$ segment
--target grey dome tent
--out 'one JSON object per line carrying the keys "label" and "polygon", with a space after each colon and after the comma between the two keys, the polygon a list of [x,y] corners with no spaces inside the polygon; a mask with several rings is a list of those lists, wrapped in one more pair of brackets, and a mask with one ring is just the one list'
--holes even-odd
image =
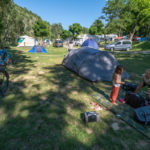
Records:
{"label": "grey dome tent", "polygon": [[[81,48],[74,50],[70,51],[65,57],[63,60],[62,64],[67,68],[78,74],[80,76],[91,81],[111,81],[113,73],[117,65],[119,65],[119,64],[115,58],[111,53],[104,51],[102,51],[95,49],[87,47],[81,47]],[[129,76],[127,72],[125,71],[122,76],[123,79],[128,78],[129,78]]]}

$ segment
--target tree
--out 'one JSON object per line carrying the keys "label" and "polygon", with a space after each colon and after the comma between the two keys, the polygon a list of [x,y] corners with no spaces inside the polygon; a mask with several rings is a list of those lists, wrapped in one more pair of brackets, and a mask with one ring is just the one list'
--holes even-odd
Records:
{"label": "tree", "polygon": [[82,27],[79,23],[74,23],[74,24],[69,26],[69,30],[71,33],[73,39],[76,39],[78,35],[82,32],[83,28]]}
{"label": "tree", "polygon": [[89,33],[89,29],[87,27],[83,27],[82,30],[83,35],[84,34],[88,34]]}
{"label": "tree", "polygon": [[7,25],[8,16],[11,10],[12,6],[11,3],[12,5],[12,0],[0,0],[0,46],[3,47],[5,45],[4,38]]}
{"label": "tree", "polygon": [[67,30],[62,30],[62,31],[60,35],[61,38],[65,40],[66,39],[70,37],[70,32]]}
{"label": "tree", "polygon": [[63,29],[62,24],[60,23],[57,24],[57,23],[53,24],[51,26],[51,39],[53,40],[61,38],[60,37],[60,35]]}
{"label": "tree", "polygon": [[50,32],[49,27],[47,22],[43,21],[40,19],[34,24],[33,28],[35,37],[36,36],[37,37],[41,37],[43,39],[45,37],[49,37],[50,36]]}
{"label": "tree", "polygon": [[95,26],[91,26],[89,30],[89,33],[92,35],[97,35],[98,31],[97,32],[97,27]]}
{"label": "tree", "polygon": [[[37,20],[41,19],[42,20],[41,18],[32,12],[27,10],[26,8],[23,8],[17,5],[12,1],[14,0],[0,0],[0,47],[12,45],[16,45],[18,37],[24,34],[31,36],[34,36],[33,26],[37,21]],[[47,25],[50,31],[50,25],[48,22]]]}
{"label": "tree", "polygon": [[104,19],[108,22],[106,26],[106,32],[109,33],[115,33],[119,35],[120,37],[123,33],[123,31],[125,27],[123,12],[124,13],[125,4],[126,0],[108,0],[106,3],[105,7],[103,9],[103,13],[106,15],[102,17],[104,18],[102,19]]}
{"label": "tree", "polygon": [[104,29],[104,25],[100,19],[96,19],[98,20],[95,20],[91,27],[90,26],[89,33],[92,35],[100,35],[105,33],[103,33]]}
{"label": "tree", "polygon": [[141,27],[145,26],[146,24],[150,22],[150,1],[148,0],[128,0],[128,2],[126,6],[126,9],[125,9],[129,14],[129,15],[132,19],[133,20],[128,23],[128,27],[130,30],[130,39],[132,39],[135,33],[139,31]]}
{"label": "tree", "polygon": [[130,35],[130,39],[132,39],[135,33],[138,33],[143,26],[148,25],[148,22],[150,22],[150,1],[148,0],[109,0],[106,2],[106,6],[103,8],[103,12],[105,15],[105,19],[108,23],[107,26],[107,30],[112,31],[114,31],[118,33],[118,35],[125,33]]}

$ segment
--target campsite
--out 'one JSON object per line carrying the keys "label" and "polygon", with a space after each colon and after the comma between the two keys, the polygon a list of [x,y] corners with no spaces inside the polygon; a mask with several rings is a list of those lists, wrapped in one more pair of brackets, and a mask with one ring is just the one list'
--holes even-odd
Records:
{"label": "campsite", "polygon": [[[60,149],[91,149],[91,145],[95,149],[100,149],[101,146],[105,149],[110,149],[110,144],[112,149],[125,149],[122,143],[126,142],[131,149],[142,149],[149,149],[149,139],[117,117],[112,113],[106,110],[98,112],[101,119],[99,123],[91,123],[84,125],[80,118],[80,113],[93,110],[89,102],[94,101],[93,95],[99,93],[103,95],[108,95],[107,91],[111,90],[111,82],[100,82],[92,83],[76,75],[61,65],[64,55],[68,53],[66,48],[61,48],[58,49],[51,47],[47,49],[48,53],[37,53],[33,54],[28,52],[29,48],[19,48],[13,47],[11,53],[12,57],[16,60],[9,68],[10,80],[10,86],[5,97],[1,99],[1,104],[3,109],[1,109],[1,122],[5,125],[1,125],[0,135],[1,139],[1,147],[5,147],[10,148],[15,146],[16,150],[26,145],[27,147],[41,149],[48,147],[51,149],[55,149],[59,145]],[[131,66],[127,67],[127,71],[131,76],[131,80],[135,83],[140,80],[142,72],[149,66],[150,60],[150,55],[138,54],[120,54],[116,53],[115,56],[119,62],[125,66]],[[119,129],[116,131],[111,128],[112,124],[118,122]],[[137,70],[137,63],[141,67]],[[112,144],[112,135],[115,140]],[[143,59],[146,63],[141,62]]]}
{"label": "campsite", "polygon": [[[71,1],[64,0],[52,1],[45,0],[44,4],[41,0],[34,1],[5,0],[7,1],[0,1],[0,150],[104,150],[150,150],[150,53],[150,35],[149,31],[150,27],[150,13],[149,15],[150,4],[149,0],[142,1],[140,0],[109,0],[107,1],[87,0],[86,3],[81,0]],[[98,14],[100,9],[102,12]],[[121,49],[117,48],[121,45]]]}

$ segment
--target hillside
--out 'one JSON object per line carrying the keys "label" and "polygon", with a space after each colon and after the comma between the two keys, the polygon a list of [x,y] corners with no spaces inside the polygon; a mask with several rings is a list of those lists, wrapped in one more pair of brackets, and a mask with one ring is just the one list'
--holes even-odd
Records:
{"label": "hillside", "polygon": [[34,35],[32,27],[37,20],[40,19],[42,19],[37,15],[33,13],[33,12],[28,10],[25,8],[23,8],[15,4],[15,8],[17,12],[19,18],[20,17],[22,19],[24,26],[24,34],[26,34],[30,36],[33,36]]}
{"label": "hillside", "polygon": [[[6,0],[8,1],[1,1],[0,4],[0,47],[2,47],[10,45],[17,45],[17,40],[20,35],[24,35],[25,34],[29,36],[34,36],[33,30],[32,28],[35,22],[39,19],[41,19],[39,16],[30,11],[25,8],[23,8],[19,6],[12,1],[10,0]],[[49,25],[50,27],[50,24]]]}

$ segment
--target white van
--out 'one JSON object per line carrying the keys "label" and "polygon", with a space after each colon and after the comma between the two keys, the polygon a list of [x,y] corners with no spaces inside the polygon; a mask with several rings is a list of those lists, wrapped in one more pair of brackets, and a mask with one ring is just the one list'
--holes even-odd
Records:
{"label": "white van", "polygon": [[132,49],[132,41],[130,40],[119,40],[121,41],[113,42],[115,43],[105,45],[104,48],[107,50],[112,50],[110,51],[119,50],[123,50],[130,51],[128,50]]}

